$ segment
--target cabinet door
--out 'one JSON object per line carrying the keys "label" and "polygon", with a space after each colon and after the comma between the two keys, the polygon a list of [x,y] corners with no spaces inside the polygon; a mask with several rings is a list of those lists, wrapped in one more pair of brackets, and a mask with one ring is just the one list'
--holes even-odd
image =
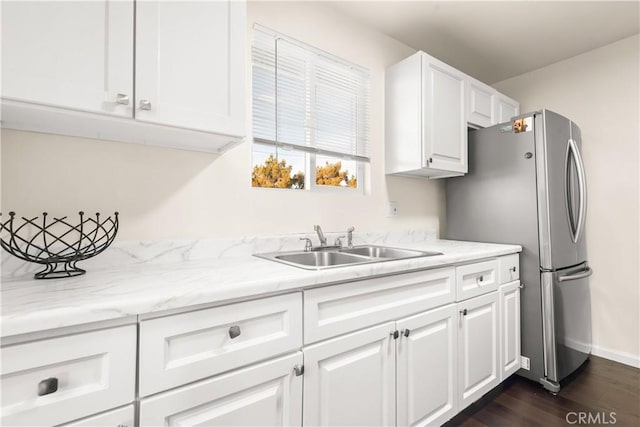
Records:
{"label": "cabinet door", "polygon": [[397,426],[423,426],[440,425],[457,414],[457,365],[456,361],[457,347],[457,307],[455,303],[447,306],[416,315],[397,322],[397,328],[400,332],[397,347]]}
{"label": "cabinet door", "polygon": [[309,426],[379,426],[395,424],[395,341],[390,334],[396,329],[393,321],[382,325],[310,346],[304,349],[305,366],[303,424]]}
{"label": "cabinet door", "polygon": [[302,395],[302,376],[295,375],[294,366],[302,364],[302,353],[297,353],[192,384],[147,398],[142,400],[140,405],[140,426],[193,426],[197,425],[216,426],[284,426],[301,425]]}
{"label": "cabinet door", "polygon": [[145,1],[136,3],[136,119],[149,122],[235,136],[243,134],[244,120],[244,94],[245,78],[244,68],[246,20],[245,2],[228,0],[214,1],[188,1]]}
{"label": "cabinet door", "polygon": [[467,173],[467,128],[465,94],[465,75],[452,67],[423,53],[423,82],[422,86],[423,94],[423,104],[422,108],[423,120],[423,167],[446,171],[462,173]]}
{"label": "cabinet door", "polygon": [[133,1],[2,1],[2,98],[57,107],[128,117],[132,117],[133,91]]}
{"label": "cabinet door", "polygon": [[499,304],[500,314],[500,381],[502,381],[517,371],[520,367],[520,340],[521,336],[520,323],[520,282],[516,281],[511,283],[503,285],[499,288],[500,306]]}
{"label": "cabinet door", "polygon": [[507,122],[513,117],[519,115],[519,103],[516,101],[505,96],[501,94],[497,94],[496,107],[497,110],[495,115],[498,123],[502,123]]}
{"label": "cabinet door", "polygon": [[491,126],[496,123],[494,116],[495,114],[495,104],[496,90],[487,85],[474,79],[469,78],[467,87],[468,89],[468,113],[467,122],[483,128]]}
{"label": "cabinet door", "polygon": [[460,411],[489,391],[499,383],[498,328],[498,291],[474,298],[458,304],[459,327],[458,334],[458,359],[459,363],[458,374],[459,393],[458,410]]}

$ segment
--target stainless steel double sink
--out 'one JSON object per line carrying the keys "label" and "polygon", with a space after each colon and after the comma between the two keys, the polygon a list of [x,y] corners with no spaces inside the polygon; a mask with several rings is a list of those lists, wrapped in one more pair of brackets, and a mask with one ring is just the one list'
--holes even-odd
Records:
{"label": "stainless steel double sink", "polygon": [[331,249],[315,248],[311,251],[276,252],[260,254],[255,254],[255,256],[301,268],[315,270],[380,262],[405,259],[442,255],[440,252],[434,252],[403,249],[373,245],[364,245],[351,247]]}

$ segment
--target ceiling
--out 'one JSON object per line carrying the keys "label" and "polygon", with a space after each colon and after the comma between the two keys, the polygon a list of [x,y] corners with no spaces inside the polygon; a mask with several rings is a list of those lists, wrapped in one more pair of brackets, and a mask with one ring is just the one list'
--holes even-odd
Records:
{"label": "ceiling", "polygon": [[462,71],[488,84],[492,84],[594,49],[636,34],[640,31],[640,1],[504,1],[500,2],[478,1],[388,1],[335,1],[326,3],[331,7],[418,50],[423,50]]}

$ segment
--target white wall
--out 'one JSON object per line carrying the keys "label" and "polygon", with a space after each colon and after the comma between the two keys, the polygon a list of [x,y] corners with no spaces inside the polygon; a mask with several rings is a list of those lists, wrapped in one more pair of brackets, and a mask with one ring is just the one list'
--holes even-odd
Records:
{"label": "white wall", "polygon": [[[344,230],[352,224],[360,231],[420,228],[438,228],[444,213],[444,190],[441,182],[384,176],[383,121],[384,68],[411,54],[413,50],[334,11],[321,3],[299,2],[250,2],[248,6],[248,30],[251,40],[251,26],[256,22],[368,68],[371,74],[371,159],[366,195],[316,194],[300,191],[251,188],[251,144],[247,142],[220,156],[137,145],[6,130],[2,130],[2,207],[4,211],[14,210],[20,214],[34,215],[45,210],[51,213],[66,214],[80,210],[108,212],[119,210],[121,214],[120,239],[148,239],[264,235],[297,232],[313,232],[312,225],[319,222],[325,230]],[[398,201],[399,217],[386,218],[388,200]],[[250,45],[246,53],[250,62]]]}
{"label": "white wall", "polygon": [[547,108],[569,117],[579,125],[582,131],[584,157],[588,186],[587,247],[589,262],[594,271],[591,284],[594,353],[638,365],[640,355],[639,230],[639,109],[639,65],[640,37],[632,37],[494,85],[498,90],[520,101],[522,112]]}

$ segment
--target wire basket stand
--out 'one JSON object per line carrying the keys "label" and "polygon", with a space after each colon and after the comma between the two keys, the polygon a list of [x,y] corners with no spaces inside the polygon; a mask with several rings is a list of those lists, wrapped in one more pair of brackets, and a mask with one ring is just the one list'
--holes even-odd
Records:
{"label": "wire basket stand", "polygon": [[33,275],[37,279],[50,279],[79,276],[87,272],[83,269],[76,266],[78,262],[95,256],[104,251],[114,240],[118,230],[118,211],[103,220],[98,212],[93,216],[85,216],[84,212],[80,211],[78,224],[74,225],[65,217],[51,219],[45,211],[40,221],[38,216],[31,218],[21,217],[21,221],[17,219],[15,212],[9,212],[9,219],[0,222],[0,244],[3,249],[22,260],[44,265],[46,267]]}

